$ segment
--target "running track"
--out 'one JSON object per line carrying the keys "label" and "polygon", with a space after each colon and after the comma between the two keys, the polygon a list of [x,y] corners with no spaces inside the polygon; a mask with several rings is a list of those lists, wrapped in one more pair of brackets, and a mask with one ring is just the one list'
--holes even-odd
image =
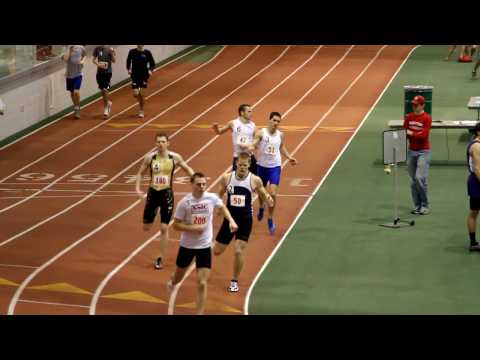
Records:
{"label": "running track", "polygon": [[[84,108],[80,121],[67,117],[1,150],[0,157],[0,314],[166,314],[168,308],[165,284],[173,269],[179,234],[172,230],[166,269],[154,272],[152,265],[158,246],[154,232],[144,233],[140,227],[144,203],[134,196],[134,183],[130,182],[144,154],[153,148],[155,132],[161,129],[172,135],[171,149],[182,154],[194,169],[206,172],[212,185],[231,163],[231,139],[229,135],[218,137],[208,128],[213,121],[224,123],[236,116],[236,109],[240,103],[254,104],[254,120],[259,126],[266,125],[269,112],[275,110],[286,114],[282,123],[289,150],[294,151],[300,163],[295,167],[286,164],[283,172],[277,211],[277,235],[269,236],[264,222],[255,222],[240,283],[241,291],[235,295],[226,292],[232,269],[233,254],[231,246],[220,258],[215,258],[209,287],[207,314],[242,314],[249,285],[354,132],[411,50],[412,46],[227,46],[206,64],[175,61],[156,71],[149,85],[145,120],[135,119],[136,105],[128,86],[113,93],[114,116],[106,122],[102,118],[101,102],[97,101]],[[176,314],[192,314],[195,310],[195,273],[183,282],[171,310]],[[176,203],[190,188],[180,170],[175,176]],[[214,233],[220,223],[217,218]]]}

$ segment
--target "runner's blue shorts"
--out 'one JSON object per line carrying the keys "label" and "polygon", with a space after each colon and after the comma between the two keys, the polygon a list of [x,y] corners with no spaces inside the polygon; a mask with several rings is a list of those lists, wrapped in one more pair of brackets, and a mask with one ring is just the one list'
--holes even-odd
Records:
{"label": "runner's blue shorts", "polygon": [[257,174],[262,180],[264,186],[268,185],[267,184],[267,183],[274,184],[278,186],[280,182],[281,170],[281,166],[274,167],[270,168],[266,167],[263,167],[257,164]]}

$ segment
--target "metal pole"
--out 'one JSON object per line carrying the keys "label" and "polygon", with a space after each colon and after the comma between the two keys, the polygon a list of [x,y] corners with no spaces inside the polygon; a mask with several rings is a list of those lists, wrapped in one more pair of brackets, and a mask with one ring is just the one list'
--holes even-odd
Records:
{"label": "metal pole", "polygon": [[397,200],[397,185],[398,181],[397,177],[398,175],[397,168],[396,153],[396,149],[397,148],[393,147],[393,152],[394,172],[394,222],[395,224],[398,220]]}

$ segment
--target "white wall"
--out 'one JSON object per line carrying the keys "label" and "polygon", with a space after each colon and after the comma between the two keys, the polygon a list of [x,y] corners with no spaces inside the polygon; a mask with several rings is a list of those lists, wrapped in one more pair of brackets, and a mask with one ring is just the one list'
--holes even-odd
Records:
{"label": "white wall", "polygon": [[[6,105],[5,115],[0,115],[0,141],[40,121],[65,109],[72,105],[69,94],[65,88],[65,65],[57,59],[48,64],[43,64],[30,71],[25,76],[21,76],[5,85],[0,82],[0,97]],[[98,88],[95,77],[96,69],[91,57],[93,48],[87,47],[88,58],[85,63],[83,80],[81,90],[81,99],[86,98],[98,92]],[[120,45],[115,47],[117,55],[117,61],[113,66],[112,86],[129,77],[126,71],[126,58],[129,50],[137,45]],[[169,57],[190,46],[191,45],[147,45],[157,63]]]}

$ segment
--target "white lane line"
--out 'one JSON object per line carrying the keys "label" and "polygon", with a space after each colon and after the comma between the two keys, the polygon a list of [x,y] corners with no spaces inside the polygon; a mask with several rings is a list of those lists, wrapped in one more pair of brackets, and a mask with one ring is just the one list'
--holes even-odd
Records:
{"label": "white lane line", "polygon": [[[110,273],[107,276],[102,282],[95,292],[95,294],[91,304],[90,314],[94,315],[95,313],[96,304],[101,293],[108,282],[115,274],[117,272],[137,254],[142,248],[143,244],[139,249],[135,250],[129,257]],[[284,84],[286,80],[290,78],[296,73],[310,61],[311,61],[318,52],[323,46],[321,44],[316,50],[309,58],[290,74],[287,78],[283,80],[279,83],[266,94],[269,95],[275,91],[279,87]],[[193,269],[191,266],[187,271],[183,280],[174,288],[170,297],[169,303],[169,307],[168,314],[173,313],[173,309],[176,297],[177,292],[183,282],[189,275]],[[264,96],[251,106],[253,108],[266,98],[266,96]],[[148,240],[145,246],[153,239],[158,236],[159,231]],[[215,181],[215,182],[212,186],[218,182],[221,176]],[[216,135],[213,139],[214,140],[220,136]],[[230,169],[230,165],[227,169]]]}
{"label": "white lane line", "polygon": [[24,265],[12,264],[0,264],[0,267],[7,267],[24,268],[35,269],[38,267]]}
{"label": "white lane line", "polygon": [[[107,182],[79,201],[60,211],[25,230],[7,239],[0,243],[0,247],[5,245],[19,237],[31,231],[49,221],[65,213],[74,207],[84,202],[122,175],[139,162],[143,160],[145,155],[156,149],[153,148],[118,173]],[[197,120],[202,116],[222,102],[235,92],[271,66],[281,58],[291,46],[288,46],[278,57],[239,86],[207,109],[184,126],[185,128]],[[174,137],[183,130],[181,128],[169,136],[170,139]],[[215,135],[207,144],[208,145],[217,139],[219,135]]]}
{"label": "white lane line", "polygon": [[[96,194],[92,197],[135,197],[138,195],[133,190],[129,192],[119,192],[119,194]],[[81,198],[85,195],[44,195],[36,197],[38,199],[67,198]],[[277,194],[277,197],[309,197],[313,195],[306,194]],[[20,199],[25,197],[19,196],[16,197],[13,196],[9,197],[0,197],[0,200],[16,199]],[[175,195],[182,195],[186,194],[186,192],[175,192]],[[115,192],[113,191],[107,191],[110,192]]]}
{"label": "white lane line", "polygon": [[[51,183],[41,190],[20,201],[10,205],[4,208],[0,209],[0,214],[5,212],[25,202],[54,185],[61,180],[109,150],[110,149],[135,133],[172,109],[176,107],[205,88],[206,87],[224,75],[237,67],[247,60],[260,46],[258,45],[253,49],[240,61],[200,87],[158,114],[135,129],[120,138],[84,161]],[[177,133],[190,125],[194,121],[191,121],[175,132]]]}
{"label": "white lane line", "polygon": [[[0,151],[27,137],[65,118],[74,113],[72,111],[47,124],[46,124],[39,128],[29,133],[10,143],[0,147]],[[205,44],[189,51],[186,53],[167,62],[167,63],[163,64],[155,69],[154,68],[154,73],[161,69],[172,63],[177,61],[186,56],[196,51],[205,47]],[[131,84],[131,80],[125,84],[110,92],[112,94],[127,86]],[[102,98],[101,96],[90,103],[84,105],[84,108],[89,106],[96,102],[101,100]],[[127,110],[135,105],[133,105],[126,109]],[[5,179],[1,180],[0,179],[0,183],[4,181]],[[224,48],[219,51],[222,52]],[[14,175],[12,173],[9,177]],[[116,116],[115,114],[112,118]],[[108,121],[111,119],[107,120]],[[100,124],[101,125],[104,123]]]}
{"label": "white lane line", "polygon": [[[42,196],[37,196],[36,199],[41,199],[72,198],[83,198],[84,195],[40,195]],[[97,198],[108,197],[135,197],[137,193],[133,193],[129,194],[96,194],[91,197]],[[0,200],[4,200],[21,199],[25,197],[18,196],[16,197],[12,196],[10,197],[0,197]]]}
{"label": "white lane line", "polygon": [[52,302],[37,301],[31,300],[27,300],[21,299],[23,300],[19,300],[19,302],[29,303],[40,304],[58,306],[75,307],[82,308],[89,308],[88,306],[73,304],[60,303]]}
{"label": "white lane line", "polygon": [[329,168],[316,187],[312,195],[305,203],[285,233],[275,247],[270,255],[264,263],[252,282],[247,292],[247,293],[244,305],[244,314],[248,316],[248,307],[252,291],[259,278],[285,240],[314,197],[317,193],[325,180],[350,144],[369,116],[392,82],[404,65],[414,50],[418,48],[418,45],[411,50],[387,84],[358,126],[353,134],[337,156]]}

